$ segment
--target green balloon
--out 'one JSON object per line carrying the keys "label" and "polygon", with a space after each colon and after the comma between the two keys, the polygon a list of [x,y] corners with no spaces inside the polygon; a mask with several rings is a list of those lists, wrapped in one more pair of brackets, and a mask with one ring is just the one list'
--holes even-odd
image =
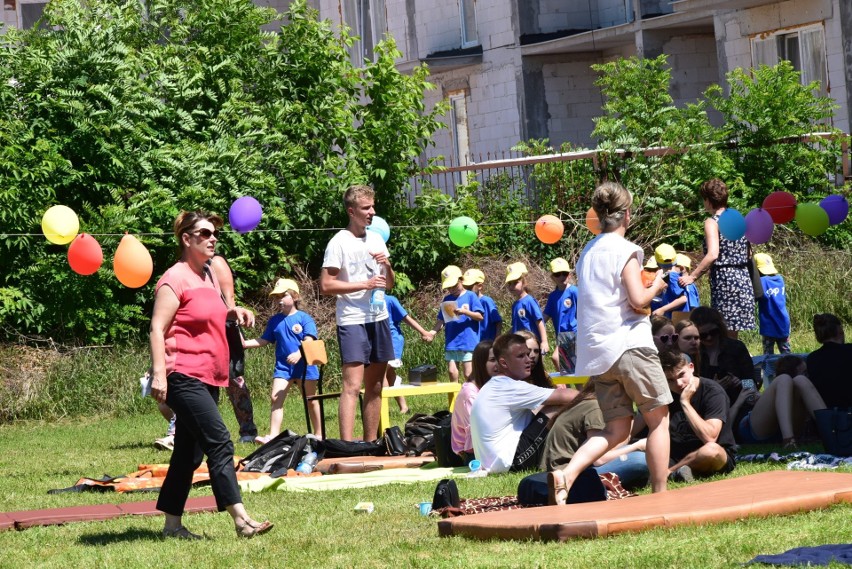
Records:
{"label": "green balloon", "polygon": [[478,235],[478,227],[475,221],[471,217],[461,216],[452,220],[448,229],[449,238],[457,247],[467,247],[474,243]]}
{"label": "green balloon", "polygon": [[829,226],[829,217],[827,212],[816,203],[799,203],[796,208],[795,219],[802,232],[811,236],[818,236],[825,232]]}

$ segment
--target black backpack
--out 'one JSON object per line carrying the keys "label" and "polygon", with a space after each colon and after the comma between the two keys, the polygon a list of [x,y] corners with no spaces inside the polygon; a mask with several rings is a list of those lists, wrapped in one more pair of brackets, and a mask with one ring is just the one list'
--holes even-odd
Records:
{"label": "black backpack", "polygon": [[318,458],[322,458],[322,451],[319,447],[319,441],[311,435],[307,436],[301,436],[288,430],[283,432],[241,460],[242,470],[248,472],[264,472],[273,473],[279,471],[286,473],[287,469],[295,468],[304,456],[306,447],[310,444],[312,449],[318,454]]}
{"label": "black backpack", "polygon": [[405,424],[405,433],[408,449],[407,454],[419,456],[427,451],[435,452],[436,448],[435,440],[438,430],[443,426],[449,427],[451,424],[452,415],[449,411],[443,410],[437,412],[433,415],[417,414],[413,415]]}
{"label": "black backpack", "polygon": [[387,453],[383,438],[373,442],[355,441],[346,441],[338,439],[325,439],[321,441],[317,441],[317,445],[323,450],[324,457],[329,458],[333,458],[365,456],[383,456]]}

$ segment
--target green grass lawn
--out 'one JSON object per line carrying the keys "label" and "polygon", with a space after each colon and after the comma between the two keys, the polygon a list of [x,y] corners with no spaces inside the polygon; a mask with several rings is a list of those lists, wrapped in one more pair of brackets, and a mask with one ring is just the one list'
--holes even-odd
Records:
{"label": "green grass lawn", "polygon": [[[194,543],[160,539],[161,517],[126,517],[108,521],[0,532],[0,567],[288,567],[642,567],[734,567],[760,553],[775,553],[799,546],[849,542],[852,535],[849,522],[852,506],[846,505],[791,516],[744,520],[718,525],[657,530],[609,538],[558,543],[482,541],[437,537],[436,519],[418,516],[416,503],[433,498],[434,482],[406,486],[394,485],[366,489],[311,493],[270,492],[243,496],[248,509],[258,519],[271,519],[277,525],[270,534],[251,540],[237,540],[228,514],[192,514],[183,520],[192,531],[205,533],[211,539]],[[118,475],[135,470],[138,463],[168,462],[168,453],[156,450],[149,444],[163,433],[165,424],[151,401],[149,413],[127,417],[64,420],[50,423],[26,422],[0,426],[1,511],[156,499],[156,494],[145,493],[124,495],[91,493],[47,495],[47,490],[71,486],[82,476]],[[458,481],[462,498],[515,494],[521,475],[510,474]],[[290,397],[286,408],[285,425],[301,430],[304,422],[299,399]],[[409,402],[414,411],[434,411],[446,402],[443,396],[417,397]],[[258,422],[265,430],[269,406],[259,388],[254,397]],[[361,516],[352,512],[355,504],[363,499],[375,503],[375,513]],[[226,400],[220,408],[233,434],[237,432],[233,415]],[[732,476],[768,470],[769,466],[740,465]],[[253,450],[253,445],[236,444],[237,453],[244,456]],[[194,489],[190,496],[210,495],[209,487]],[[332,409],[330,431],[336,432],[336,409]],[[405,418],[392,413],[392,420],[401,425]]]}

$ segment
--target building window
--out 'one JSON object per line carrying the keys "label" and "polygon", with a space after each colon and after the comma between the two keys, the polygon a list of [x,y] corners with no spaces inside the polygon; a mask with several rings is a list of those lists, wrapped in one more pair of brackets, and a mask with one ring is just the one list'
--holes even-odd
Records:
{"label": "building window", "polygon": [[45,8],[47,4],[47,0],[17,0],[17,16],[19,29],[29,29],[34,27],[36,23],[42,16]]}
{"label": "building window", "polygon": [[352,33],[360,38],[350,49],[350,54],[354,65],[360,67],[367,61],[373,60],[375,47],[378,42],[382,40],[387,30],[385,0],[344,0],[344,15],[347,26],[351,29]]}
{"label": "building window", "polygon": [[754,67],[764,64],[773,66],[782,60],[789,60],[794,68],[801,73],[802,84],[806,85],[813,81],[820,81],[819,95],[826,95],[828,91],[828,81],[826,61],[824,33],[822,25],[815,25],[792,30],[782,30],[768,34],[763,34],[752,39],[752,62]]}
{"label": "building window", "polygon": [[477,32],[475,8],[475,0],[459,0],[461,28],[462,36],[462,47],[465,48],[479,45],[478,32]]}
{"label": "building window", "polygon": [[[465,166],[470,164],[469,156],[470,154],[469,137],[466,102],[466,93],[463,91],[457,91],[449,94],[449,98],[451,115],[451,131],[453,147],[453,155],[456,165]],[[461,172],[461,184],[467,184],[467,172]]]}

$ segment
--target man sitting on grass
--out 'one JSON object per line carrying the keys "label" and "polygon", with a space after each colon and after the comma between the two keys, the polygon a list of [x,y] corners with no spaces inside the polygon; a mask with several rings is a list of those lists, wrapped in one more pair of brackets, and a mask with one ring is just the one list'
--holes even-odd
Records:
{"label": "man sitting on grass", "polygon": [[[686,354],[674,349],[661,351],[659,357],[674,399],[669,406],[669,429],[671,444],[669,478],[675,481],[691,481],[696,477],[702,477],[732,472],[735,466],[734,454],[736,446],[731,427],[727,422],[729,402],[723,388],[715,381],[694,375],[694,367]],[[628,453],[627,460],[612,460],[596,468],[599,473],[612,472],[618,474],[620,479],[634,481],[647,478],[647,467],[643,451],[637,450]],[[644,430],[641,417],[637,417],[634,432]],[[622,447],[625,452],[630,447]],[[641,475],[644,467],[645,475]]]}
{"label": "man sitting on grass", "polygon": [[497,360],[499,372],[482,387],[472,407],[470,420],[472,440],[476,458],[481,461],[482,467],[493,473],[534,469],[538,467],[549,427],[550,417],[576,397],[577,391],[573,389],[551,389],[539,387],[526,382],[531,373],[530,351],[524,338],[516,334],[503,334],[495,340],[492,349]]}

